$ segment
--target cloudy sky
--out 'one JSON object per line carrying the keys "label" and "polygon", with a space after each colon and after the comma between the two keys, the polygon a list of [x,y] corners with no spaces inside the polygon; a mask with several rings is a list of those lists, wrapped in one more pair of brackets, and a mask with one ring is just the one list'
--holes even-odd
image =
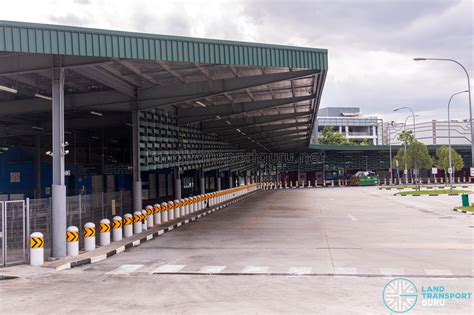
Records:
{"label": "cloudy sky", "polygon": [[[415,62],[411,59],[416,56],[450,58],[456,59],[465,65],[473,78],[473,26],[473,0],[306,0],[277,0],[269,1],[247,0],[217,1],[85,0],[16,0],[3,2],[0,11],[0,19],[58,24],[154,33],[249,41],[323,48],[329,49],[329,71],[321,106],[358,106],[366,116],[375,115],[391,120],[402,121],[409,113],[393,113],[392,108],[409,105],[420,115],[419,120],[445,119],[447,114],[446,105],[451,94],[468,88],[464,72],[455,64],[439,62]],[[460,119],[468,117],[468,107],[467,94],[457,96],[452,105],[452,117]]]}

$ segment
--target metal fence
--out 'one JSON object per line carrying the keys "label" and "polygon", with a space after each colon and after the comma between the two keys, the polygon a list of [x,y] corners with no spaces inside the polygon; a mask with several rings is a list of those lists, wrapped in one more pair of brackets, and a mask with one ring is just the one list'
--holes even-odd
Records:
{"label": "metal fence", "polygon": [[[75,225],[81,230],[85,223],[92,222],[98,226],[101,219],[106,218],[111,219],[116,215],[123,216],[124,213],[131,212],[132,196],[130,191],[121,191],[117,192],[111,192],[87,195],[68,196],[66,200],[66,204],[67,226]],[[40,232],[44,234],[45,246],[45,257],[49,257],[51,249],[51,198],[46,198],[42,199],[31,199],[27,200],[27,210],[30,216],[29,221],[30,222],[29,229],[30,232]],[[82,232],[80,240],[82,243]]]}

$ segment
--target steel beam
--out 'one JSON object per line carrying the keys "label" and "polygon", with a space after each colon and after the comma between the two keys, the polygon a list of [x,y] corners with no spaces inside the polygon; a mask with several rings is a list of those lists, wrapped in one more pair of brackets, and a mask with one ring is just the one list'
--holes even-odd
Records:
{"label": "steel beam", "polygon": [[[289,113],[285,114],[273,115],[258,116],[238,118],[225,120],[221,120],[211,123],[203,123],[203,133],[211,133],[220,132],[233,129],[247,128],[251,126],[268,123],[284,120],[310,115],[313,113],[310,111],[304,111],[306,112]],[[230,124],[226,122],[229,120]]]}
{"label": "steel beam", "polygon": [[[299,122],[297,123],[288,123],[269,125],[258,125],[252,126],[246,129],[245,133],[250,136],[256,134],[267,132],[284,130],[290,128],[298,127],[302,125],[303,124]],[[239,138],[243,136],[242,134],[238,133],[236,133],[234,129],[229,131],[223,132],[219,134],[219,137],[221,137],[226,140],[231,140],[235,138]]]}
{"label": "steel beam", "polygon": [[[319,72],[319,70],[303,70],[297,71],[255,76],[194,82],[167,86],[161,86],[138,90],[138,110],[163,106],[174,105],[187,101],[196,100],[209,96],[221,94],[227,92],[243,89],[268,83],[277,82],[294,78],[312,75]],[[128,92],[109,91],[86,93],[72,94],[65,96],[65,109],[84,110],[121,111],[129,111],[132,107],[136,106],[136,98],[129,96],[131,90],[127,87]],[[51,110],[51,101],[36,98],[23,100],[0,102],[0,115],[38,112]]]}
{"label": "steel beam", "polygon": [[246,112],[250,112],[286,105],[309,100],[313,99],[316,95],[312,94],[312,95],[297,97],[274,99],[251,102],[236,103],[232,104],[217,105],[211,106],[208,108],[181,108],[177,109],[178,123],[180,125],[209,120],[215,120],[216,116],[225,117]]}
{"label": "steel beam", "polygon": [[111,74],[92,66],[82,67],[74,69],[74,71],[80,74],[97,82],[105,85],[121,93],[130,97],[136,97],[136,87]]}
{"label": "steel beam", "polygon": [[305,125],[303,129],[297,129],[281,131],[277,131],[262,133],[255,136],[243,135],[236,141],[231,141],[232,144],[247,143],[248,143],[249,139],[259,141],[263,139],[263,140],[270,139],[275,139],[281,137],[297,134],[306,133],[308,133],[309,128],[310,127]]}

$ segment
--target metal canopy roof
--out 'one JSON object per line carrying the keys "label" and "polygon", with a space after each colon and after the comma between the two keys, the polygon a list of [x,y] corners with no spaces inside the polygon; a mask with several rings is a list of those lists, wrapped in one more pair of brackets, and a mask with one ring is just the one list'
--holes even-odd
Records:
{"label": "metal canopy roof", "polygon": [[[261,148],[258,143],[273,151],[307,148],[327,72],[327,50],[317,49],[134,33],[28,23],[0,21],[0,86],[14,88],[18,93],[11,93],[0,89],[0,137],[27,137],[34,133],[49,134],[51,102],[43,97],[51,95],[51,68],[61,66],[66,70],[65,110],[65,130],[84,130],[101,127],[123,126],[129,122],[126,114],[134,108],[143,109],[159,107],[176,112],[179,125],[200,124],[204,132],[218,135],[222,139],[245,149]],[[103,113],[103,118],[91,117],[90,110]]]}

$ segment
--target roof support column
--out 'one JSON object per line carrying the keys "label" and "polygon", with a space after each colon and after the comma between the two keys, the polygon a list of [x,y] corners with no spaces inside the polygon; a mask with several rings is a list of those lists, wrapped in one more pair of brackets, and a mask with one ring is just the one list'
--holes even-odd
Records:
{"label": "roof support column", "polygon": [[64,157],[66,153],[64,139],[64,69],[60,68],[53,68],[52,96],[52,157],[53,161],[52,166],[52,254],[53,257],[62,257],[66,256],[66,192],[64,168]]}
{"label": "roof support column", "polygon": [[201,169],[199,171],[199,176],[200,182],[199,186],[200,188],[200,193],[201,195],[205,194],[205,176],[204,171],[205,170]]}
{"label": "roof support column", "polygon": [[217,191],[220,191],[221,189],[221,181],[220,170],[218,169],[215,171],[217,172],[216,181],[216,185]]}
{"label": "roof support column", "polygon": [[41,138],[40,134],[36,134],[35,137],[35,148],[34,163],[35,181],[34,179],[35,185],[34,197],[37,199],[41,198],[41,194],[42,190],[41,185],[41,143],[40,138]]}
{"label": "roof support column", "polygon": [[229,175],[229,188],[233,188],[234,186],[234,181],[233,177],[232,172],[230,169],[228,173]]}
{"label": "roof support column", "polygon": [[180,174],[179,167],[175,167],[174,170],[174,185],[175,199],[179,199],[178,200],[182,198],[182,191]]}
{"label": "roof support column", "polygon": [[133,195],[133,201],[132,205],[133,207],[133,211],[140,211],[142,208],[142,187],[140,165],[140,160],[139,137],[139,112],[135,107],[132,111],[132,153],[133,175],[132,183]]}

